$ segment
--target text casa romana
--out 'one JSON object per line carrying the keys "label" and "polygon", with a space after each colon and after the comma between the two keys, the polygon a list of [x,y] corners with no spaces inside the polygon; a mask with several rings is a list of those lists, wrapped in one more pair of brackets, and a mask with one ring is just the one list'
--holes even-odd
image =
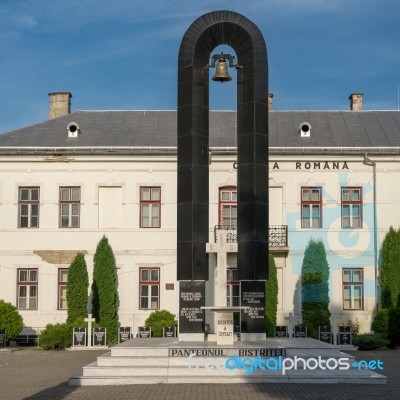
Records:
{"label": "text casa romana", "polygon": [[[309,161],[301,162],[297,161],[292,163],[293,167],[297,170],[348,170],[349,168],[347,161]],[[274,162],[269,165],[271,170],[280,170],[280,162]],[[285,162],[285,166],[287,165]]]}

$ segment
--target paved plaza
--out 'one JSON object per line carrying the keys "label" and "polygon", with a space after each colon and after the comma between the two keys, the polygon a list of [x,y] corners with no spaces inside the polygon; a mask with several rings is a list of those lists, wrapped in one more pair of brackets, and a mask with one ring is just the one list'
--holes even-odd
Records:
{"label": "paved plaza", "polygon": [[105,351],[45,351],[32,348],[21,348],[21,350],[10,352],[0,351],[0,400],[84,399],[107,400],[113,399],[152,400],[172,399],[177,400],[240,400],[266,399],[309,400],[319,399],[335,400],[359,399],[366,400],[398,400],[400,396],[400,350],[357,352],[352,352],[358,360],[363,359],[367,360],[380,359],[384,364],[383,374],[388,377],[388,385],[360,385],[342,384],[338,385],[274,384],[202,384],[173,384],[83,387],[69,387],[67,382],[69,377],[80,371],[81,367],[91,362]]}

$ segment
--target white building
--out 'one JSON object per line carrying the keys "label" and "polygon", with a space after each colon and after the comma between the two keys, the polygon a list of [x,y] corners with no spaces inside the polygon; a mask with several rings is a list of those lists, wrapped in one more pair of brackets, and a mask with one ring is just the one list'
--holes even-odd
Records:
{"label": "white building", "polygon": [[[50,93],[49,121],[0,135],[0,298],[17,306],[24,320],[24,333],[35,331],[49,323],[64,322],[66,318],[65,281],[68,267],[77,252],[84,252],[91,276],[95,247],[103,235],[107,236],[115,254],[118,269],[119,313],[121,326],[133,326],[134,332],[154,309],[166,309],[176,314],[178,310],[178,287],[176,279],[177,161],[175,111],[81,111],[70,113],[70,93]],[[330,268],[330,308],[342,324],[358,320],[362,331],[369,331],[372,317],[378,305],[376,293],[380,244],[390,225],[399,226],[400,187],[396,186],[400,164],[400,111],[362,111],[362,94],[351,95],[351,110],[344,111],[269,111],[270,167],[269,189],[270,197],[270,250],[275,257],[278,269],[279,290],[278,325],[286,325],[285,316],[292,313],[300,318],[300,273],[305,248],[311,238],[323,240]],[[236,225],[235,112],[210,112],[210,192],[209,243],[211,280],[217,266],[228,269],[228,303],[235,304],[238,293],[235,279],[236,253],[235,230],[224,227]]]}

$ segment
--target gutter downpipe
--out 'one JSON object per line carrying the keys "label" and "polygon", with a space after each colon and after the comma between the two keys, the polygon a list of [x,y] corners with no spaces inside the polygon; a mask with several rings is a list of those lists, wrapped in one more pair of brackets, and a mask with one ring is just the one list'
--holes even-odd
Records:
{"label": "gutter downpipe", "polygon": [[366,152],[364,155],[363,165],[373,166],[373,221],[374,229],[373,227],[374,233],[374,256],[375,278],[375,307],[377,313],[379,309],[378,288],[378,245],[377,222],[376,187],[376,163],[369,158]]}

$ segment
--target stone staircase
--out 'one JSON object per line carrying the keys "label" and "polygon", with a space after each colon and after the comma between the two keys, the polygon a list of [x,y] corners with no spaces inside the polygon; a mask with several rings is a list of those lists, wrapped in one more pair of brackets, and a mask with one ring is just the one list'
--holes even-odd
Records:
{"label": "stone staircase", "polygon": [[[364,366],[350,366],[355,363],[354,357],[342,352],[339,347],[328,344],[312,339],[287,339],[273,338],[258,342],[237,342],[232,346],[217,346],[211,342],[180,342],[175,338],[153,338],[149,339],[133,339],[115,346],[107,353],[97,358],[97,361],[84,367],[81,375],[70,377],[69,386],[98,385],[122,385],[172,383],[290,383],[347,383],[386,384],[386,377],[373,371],[365,370]],[[289,369],[283,374],[281,369],[273,370],[280,362],[288,366],[295,357],[304,359],[305,361],[298,360],[298,369]],[[351,369],[332,369],[342,357],[341,363],[348,363]],[[246,359],[242,368],[233,368],[239,363]],[[311,358],[321,360],[322,368]],[[271,369],[265,368],[265,359],[269,359],[268,364]],[[309,362],[310,368],[304,368],[304,362]],[[229,358],[230,369],[224,365]],[[259,359],[264,360],[264,364],[259,365]],[[275,357],[273,361],[270,357]]]}

